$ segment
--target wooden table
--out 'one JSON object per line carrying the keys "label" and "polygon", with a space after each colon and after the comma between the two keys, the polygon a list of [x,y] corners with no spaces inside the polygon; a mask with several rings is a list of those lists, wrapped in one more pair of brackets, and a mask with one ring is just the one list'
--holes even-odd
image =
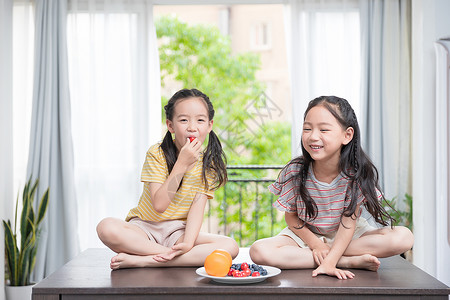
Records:
{"label": "wooden table", "polygon": [[185,300],[194,299],[277,299],[421,299],[448,299],[450,288],[405,260],[399,256],[381,259],[381,266],[377,273],[363,270],[352,270],[357,277],[350,280],[339,280],[333,277],[321,275],[315,278],[311,277],[311,270],[282,270],[281,274],[259,283],[243,285],[231,285],[216,283],[195,273],[196,268],[146,268],[126,269],[111,271],[109,267],[109,261],[113,254],[109,249],[88,249],[54,273],[33,287],[33,300],[104,299],[181,299]]}

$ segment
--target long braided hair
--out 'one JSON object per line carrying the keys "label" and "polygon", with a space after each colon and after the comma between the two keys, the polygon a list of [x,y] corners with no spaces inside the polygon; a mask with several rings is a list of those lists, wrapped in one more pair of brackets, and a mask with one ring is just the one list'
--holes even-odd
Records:
{"label": "long braided hair", "polygon": [[[212,129],[209,134],[208,144],[203,156],[202,175],[202,179],[208,191],[209,187],[206,173],[212,171],[215,175],[214,186],[211,188],[216,189],[225,184],[228,178],[226,168],[226,157],[219,139]],[[207,106],[209,120],[213,120],[215,112],[212,104],[208,96],[196,89],[182,89],[172,96],[164,107],[166,118],[168,120],[173,120],[175,105],[179,100],[188,98],[197,97],[203,99],[203,100]],[[172,135],[168,130],[160,146],[163,151],[166,161],[169,173],[171,172],[178,157],[178,152],[176,146],[173,141]]]}
{"label": "long braided hair", "polygon": [[[311,100],[304,114],[304,120],[309,112],[313,107],[320,105],[326,108],[337,120],[344,130],[352,126],[354,133],[353,138],[347,145],[343,145],[341,149],[339,164],[339,172],[343,172],[345,176],[349,178],[350,194],[350,205],[343,211],[343,216],[348,217],[354,215],[357,205],[357,194],[359,187],[366,199],[365,206],[367,210],[374,218],[376,222],[385,226],[389,225],[393,226],[395,221],[384,208],[378,200],[376,190],[377,189],[381,192],[379,185],[379,175],[377,169],[363,150],[361,146],[360,131],[356,115],[350,104],[345,99],[334,96],[322,96]],[[300,195],[301,199],[305,204],[305,219],[315,219],[317,216],[317,205],[310,195],[306,187],[306,182],[309,168],[312,162],[314,161],[302,143],[302,156],[295,158],[289,162],[283,170],[291,164],[295,164],[299,165],[300,172],[296,173],[293,178],[296,188],[296,194]],[[381,200],[385,200],[383,194]]]}

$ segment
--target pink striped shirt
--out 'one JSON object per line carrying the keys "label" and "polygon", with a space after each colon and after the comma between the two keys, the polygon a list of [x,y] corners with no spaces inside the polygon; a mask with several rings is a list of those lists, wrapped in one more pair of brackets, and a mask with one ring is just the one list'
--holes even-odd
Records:
{"label": "pink striped shirt", "polygon": [[[324,234],[337,231],[339,227],[342,213],[349,206],[351,193],[350,184],[350,180],[342,173],[337,176],[330,184],[318,181],[315,177],[311,165],[308,172],[306,187],[311,197],[316,203],[318,212],[316,218],[312,219],[305,216],[305,205],[300,196],[297,192],[293,176],[298,175],[300,168],[300,164],[290,164],[290,165],[282,171],[277,181],[272,184],[268,187],[271,192],[280,197],[273,204],[274,207],[282,211],[289,212],[296,212],[299,218],[305,222],[307,227],[313,232],[319,234]],[[357,194],[357,203],[362,205],[366,200],[359,188]],[[381,199],[381,193],[376,189],[378,198]]]}

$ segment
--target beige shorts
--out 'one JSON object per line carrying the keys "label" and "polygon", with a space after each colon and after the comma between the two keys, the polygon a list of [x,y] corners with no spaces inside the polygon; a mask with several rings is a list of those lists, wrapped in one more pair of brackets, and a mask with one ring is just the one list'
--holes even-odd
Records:
{"label": "beige shorts", "polygon": [[[364,217],[358,217],[355,230],[352,240],[356,239],[362,236],[367,231],[375,230],[376,228],[370,225]],[[309,248],[307,244],[299,237],[292,231],[287,227],[281,231],[278,235],[283,235],[288,236],[294,240],[301,248]],[[325,242],[329,244],[333,244],[336,233],[337,232],[333,232],[325,235],[315,234],[318,238]]]}
{"label": "beige shorts", "polygon": [[158,222],[149,221],[145,221],[139,218],[135,217],[128,222],[137,226],[145,232],[150,240],[154,241],[157,243],[166,247],[172,247],[185,232],[186,222],[181,220],[170,220]]}

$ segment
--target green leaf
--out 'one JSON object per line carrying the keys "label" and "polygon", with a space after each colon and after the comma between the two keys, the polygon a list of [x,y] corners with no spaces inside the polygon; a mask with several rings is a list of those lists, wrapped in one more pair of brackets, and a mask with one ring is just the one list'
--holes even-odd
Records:
{"label": "green leaf", "polygon": [[39,183],[39,179],[36,179],[36,180],[33,186],[29,192],[29,197],[31,198],[31,202],[33,202],[36,190]]}
{"label": "green leaf", "polygon": [[[14,235],[16,235],[17,225],[17,214],[18,210],[19,196],[19,192],[16,199],[15,215],[14,224],[15,224],[14,231]],[[8,223],[10,224],[10,222],[8,219]]]}
{"label": "green leaf", "polygon": [[39,240],[39,236],[40,230],[37,230],[36,232],[35,245],[31,251],[29,261],[29,266],[30,264],[29,270],[30,275],[33,270],[34,270],[36,259],[37,247]]}
{"label": "green leaf", "polygon": [[17,269],[19,255],[19,251],[17,247],[15,235],[13,233],[11,229],[10,222],[3,221],[4,230],[5,236],[5,248],[8,268],[10,276],[10,285],[16,285],[18,278],[18,267]]}
{"label": "green leaf", "polygon": [[37,219],[35,223],[35,226],[37,226],[40,224],[44,217],[46,213],[48,205],[49,195],[49,188],[48,188],[42,197],[40,202],[38,212]]}
{"label": "green leaf", "polygon": [[32,177],[31,175],[30,177],[26,183],[24,187],[23,194],[23,198],[27,197],[29,194],[29,192],[28,192],[30,188]]}
{"label": "green leaf", "polygon": [[35,228],[31,220],[29,219],[30,226],[33,228],[26,240],[19,257],[19,262],[18,266],[19,270],[19,285],[23,286],[29,284],[29,279],[31,271],[30,268],[30,260],[33,260],[30,256],[35,246]]}
{"label": "green leaf", "polygon": [[28,218],[29,220],[30,211],[32,207],[31,199],[28,194],[24,194],[23,197],[23,204],[21,216],[20,221],[20,226],[21,242],[21,246],[23,246],[28,235],[30,230],[29,225]]}

